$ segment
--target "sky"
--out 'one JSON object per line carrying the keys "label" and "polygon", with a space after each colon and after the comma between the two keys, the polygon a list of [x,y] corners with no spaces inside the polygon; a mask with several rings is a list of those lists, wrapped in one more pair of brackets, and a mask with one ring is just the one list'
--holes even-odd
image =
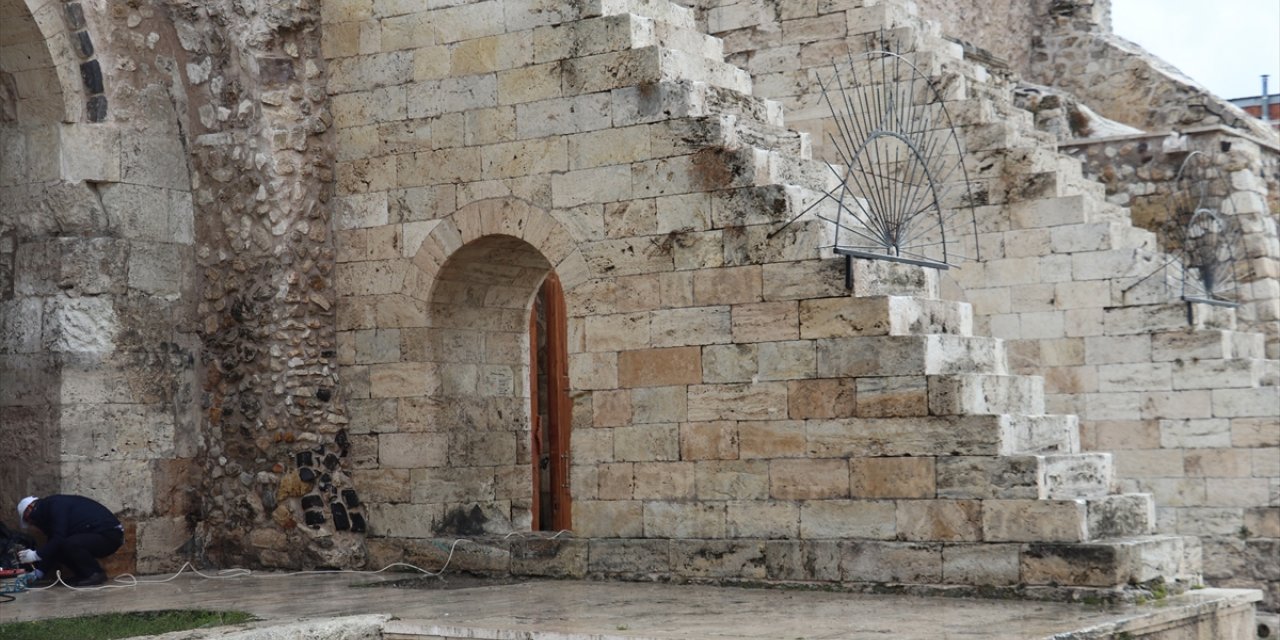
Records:
{"label": "sky", "polygon": [[1141,45],[1225,99],[1261,95],[1261,74],[1270,74],[1270,95],[1280,94],[1280,0],[1113,0],[1113,28],[1116,34]]}

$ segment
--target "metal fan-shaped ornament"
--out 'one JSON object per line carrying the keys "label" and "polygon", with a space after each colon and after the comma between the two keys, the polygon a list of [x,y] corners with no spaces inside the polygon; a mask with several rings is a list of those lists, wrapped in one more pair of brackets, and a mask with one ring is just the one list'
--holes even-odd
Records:
{"label": "metal fan-shaped ornament", "polygon": [[1236,219],[1207,206],[1204,180],[1193,181],[1188,175],[1193,159],[1202,154],[1195,150],[1181,164],[1173,182],[1173,193],[1166,203],[1166,218],[1158,230],[1162,244],[1174,254],[1160,267],[1161,271],[1179,261],[1181,269],[1175,274],[1177,284],[1166,282],[1172,288],[1176,287],[1178,297],[1184,301],[1231,307],[1238,306],[1236,270],[1238,262],[1242,256],[1241,241],[1242,232]]}
{"label": "metal fan-shaped ornament", "polygon": [[818,79],[822,98],[831,113],[833,131],[827,135],[841,166],[828,163],[836,187],[790,222],[814,210],[816,216],[834,226],[834,252],[847,257],[894,261],[946,270],[961,259],[978,259],[974,198],[964,163],[965,151],[937,85],[901,53],[894,52],[882,34],[878,40],[881,48],[833,63],[830,76]]}

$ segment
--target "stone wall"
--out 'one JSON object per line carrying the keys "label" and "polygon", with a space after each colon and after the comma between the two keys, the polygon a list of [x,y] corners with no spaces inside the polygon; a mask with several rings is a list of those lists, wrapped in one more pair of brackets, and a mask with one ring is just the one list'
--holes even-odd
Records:
{"label": "stone wall", "polygon": [[[151,87],[164,70],[147,62],[116,81],[102,76],[103,48],[116,37],[113,20],[87,12],[80,3],[6,3],[0,4],[5,45],[0,52],[0,172],[0,414],[0,432],[16,446],[0,480],[0,498],[6,505],[29,493],[73,492],[94,496],[122,515],[131,531],[129,552],[143,570],[175,566],[175,552],[188,538],[191,503],[189,464],[198,441],[192,371],[194,347],[185,299],[192,290],[191,250],[193,221],[187,163],[172,108],[163,91]],[[108,117],[107,105],[117,100],[128,107]],[[148,58],[163,64],[164,57],[152,52]]]}

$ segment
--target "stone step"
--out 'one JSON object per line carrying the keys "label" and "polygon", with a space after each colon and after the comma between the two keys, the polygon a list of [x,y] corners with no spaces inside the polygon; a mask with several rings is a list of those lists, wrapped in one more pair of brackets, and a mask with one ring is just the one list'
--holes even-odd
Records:
{"label": "stone step", "polygon": [[927,374],[976,373],[1007,374],[1007,359],[1003,341],[992,338],[938,334],[914,336],[863,336],[820,339],[817,344],[817,365],[819,377],[843,377],[900,376]]}
{"label": "stone step", "polygon": [[725,88],[700,82],[699,88],[701,101],[709,114],[732,114],[744,119],[780,128],[786,127],[784,110],[780,102]]}
{"label": "stone step", "polygon": [[557,25],[537,27],[533,31],[535,63],[544,63],[654,46],[682,51],[691,55],[717,61],[722,60],[724,55],[722,41],[697,31],[635,14],[620,14],[594,17]]}
{"label": "stone step", "polygon": [[990,500],[1100,499],[1107,497],[1113,477],[1113,467],[1110,454],[1086,453],[1080,454],[978,456],[961,456],[939,457],[936,462],[937,497],[949,499]]}
{"label": "stone step", "polygon": [[1021,580],[1028,585],[1061,585],[1114,588],[1132,584],[1141,584],[1160,579],[1167,583],[1181,582],[1199,584],[1200,565],[1198,553],[1199,547],[1195,539],[1169,535],[1144,535],[1070,544],[1040,542],[1023,545],[1021,556]]}
{"label": "stone step", "polygon": [[[1108,336],[1155,333],[1187,330],[1188,326],[1197,331],[1202,329],[1219,330],[1235,330],[1235,317],[1233,309],[1205,304],[1190,304],[1181,301],[1106,308],[1103,312],[1103,328]],[[1083,260],[1105,259],[1107,254],[1124,252],[1098,252],[1098,254],[1083,254]],[[1129,269],[1131,275],[1146,276],[1142,269]],[[1109,269],[1108,265],[1102,265],[1101,270]],[[1190,307],[1190,320],[1187,314]]]}
{"label": "stone step", "polygon": [[1004,415],[956,416],[863,418],[845,418],[830,420],[811,420],[806,425],[807,450],[811,457],[831,458],[897,456],[1001,456],[1018,455],[1020,450],[1034,447],[1047,452],[1070,452],[1079,450],[1077,420],[1076,416],[1039,416],[1031,418]]}
{"label": "stone step", "polygon": [[[732,117],[740,121],[748,121],[774,127],[782,127],[783,111],[780,103],[698,81],[681,80],[651,85],[628,87],[616,91],[614,122],[618,125],[665,123],[673,119],[702,117],[707,118]],[[685,140],[685,146],[703,148],[707,145],[724,144],[724,140],[718,138],[701,141],[695,139]],[[620,106],[629,110],[619,110]]]}
{"label": "stone step", "polygon": [[1088,502],[1089,532],[1092,539],[1100,539],[1145,535],[1153,533],[1156,521],[1155,504],[1152,494],[1142,493],[1124,493],[1091,498]]}
{"label": "stone step", "polygon": [[[1010,226],[1014,229],[1047,228],[1068,225],[1095,224],[1109,224],[1116,223],[1114,212],[1116,208],[1101,199],[1081,194],[1053,195],[1045,195],[1026,199],[1019,197],[1007,200],[1007,213],[1010,218]],[[1052,182],[1056,181],[1053,173],[1038,173],[1032,175]],[[1031,189],[1051,188],[1040,185],[1026,188]],[[1138,233],[1134,238],[1146,237]],[[1123,224],[1128,223],[1127,216]]]}
{"label": "stone step", "polygon": [[[990,542],[1082,542],[1113,537],[1146,535],[1151,532],[1154,522],[1154,502],[1149,494],[1119,494],[1092,498],[990,499],[983,502],[983,540]],[[1047,477],[1051,473],[1064,473],[1063,469],[1070,467],[1080,471],[1097,460],[1083,457],[1069,465],[1045,462],[1044,469],[1046,477],[1043,485],[1046,491],[1055,484]],[[1089,483],[1096,485],[1104,474],[1109,475],[1110,466],[1092,466],[1089,473],[1080,472],[1093,478]],[[1063,480],[1063,487],[1073,483],[1080,486],[1085,480]]]}
{"label": "stone step", "polygon": [[855,336],[902,336],[936,334],[972,336],[972,308],[968,303],[900,296],[871,296],[865,297],[846,296],[805,300],[800,301],[799,323],[801,339],[833,338]]}
{"label": "stone step", "polygon": [[1181,360],[1217,360],[1237,358],[1265,358],[1265,338],[1261,333],[1241,332],[1222,329],[1202,329],[1196,330],[1184,329],[1161,331],[1152,335],[1152,360],[1158,362],[1167,362]]}
{"label": "stone step", "polygon": [[564,85],[565,96],[570,96],[651,85],[664,82],[685,81],[703,82],[747,94],[751,92],[751,78],[747,72],[720,61],[699,57],[682,51],[655,46],[637,48],[569,59],[563,63],[566,81]]}
{"label": "stone step", "polygon": [[966,374],[955,374],[943,376],[928,376],[928,414],[933,415],[969,415],[973,414],[994,415],[1006,414],[1027,415],[1044,414],[1044,380],[1037,376]]}
{"label": "stone step", "polygon": [[789,156],[804,159],[811,159],[811,148],[808,134],[753,119],[735,118],[735,128],[736,136],[740,144],[765,149]]}
{"label": "stone step", "polygon": [[1054,253],[1070,253],[1137,248],[1153,252],[1156,248],[1156,237],[1154,233],[1131,225],[1126,222],[1089,222],[1067,225],[1057,225],[1049,227],[1050,245]]}
{"label": "stone step", "polygon": [[690,30],[698,30],[695,10],[674,3],[669,0],[584,0],[582,4],[581,17],[586,18],[627,14],[641,16]]}

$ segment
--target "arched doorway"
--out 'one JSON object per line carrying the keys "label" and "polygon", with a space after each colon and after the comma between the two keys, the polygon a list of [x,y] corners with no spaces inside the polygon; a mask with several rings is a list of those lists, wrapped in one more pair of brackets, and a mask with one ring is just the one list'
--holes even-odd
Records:
{"label": "arched doorway", "polygon": [[535,299],[530,315],[531,452],[533,487],[531,514],[533,530],[555,531],[571,529],[571,514],[569,486],[571,405],[568,393],[567,323],[563,289],[554,271],[544,280]]}

